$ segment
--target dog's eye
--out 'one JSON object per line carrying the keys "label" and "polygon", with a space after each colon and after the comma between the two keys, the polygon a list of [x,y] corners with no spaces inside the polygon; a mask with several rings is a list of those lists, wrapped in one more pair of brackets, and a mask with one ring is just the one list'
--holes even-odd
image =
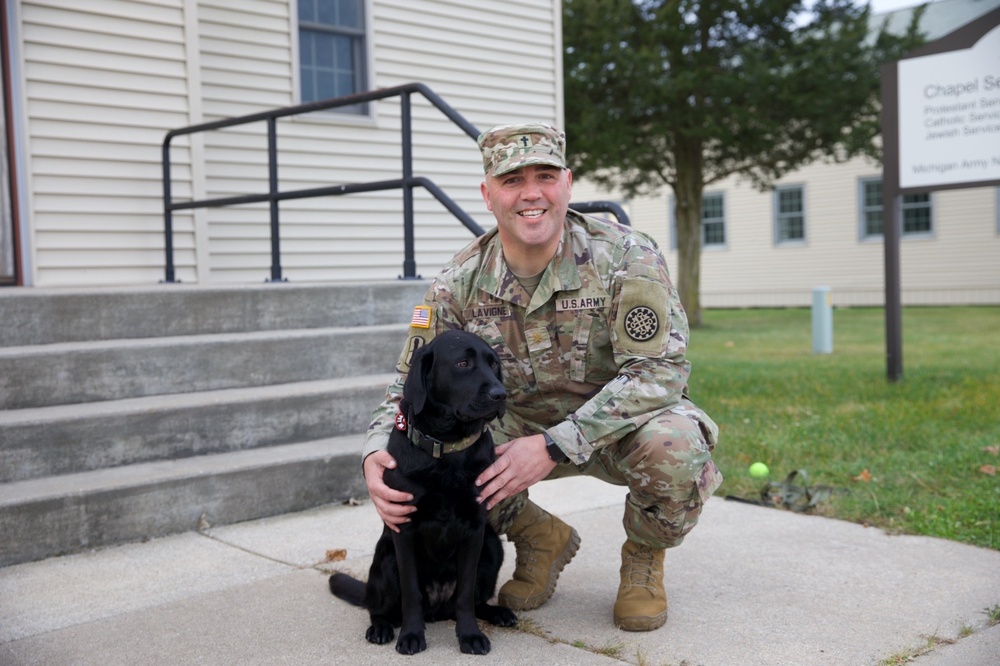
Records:
{"label": "dog's eye", "polygon": [[457,367],[461,367],[464,368],[469,366],[469,362],[466,358],[457,362]]}

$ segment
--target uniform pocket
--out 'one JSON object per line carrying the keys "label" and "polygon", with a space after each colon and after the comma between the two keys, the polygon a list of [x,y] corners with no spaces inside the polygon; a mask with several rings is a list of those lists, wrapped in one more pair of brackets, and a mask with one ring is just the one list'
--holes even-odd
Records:
{"label": "uniform pocket", "polygon": [[496,323],[492,322],[485,323],[473,323],[469,325],[468,330],[487,342],[499,357],[505,384],[524,391],[534,382],[529,382],[528,375],[518,358],[507,343]]}

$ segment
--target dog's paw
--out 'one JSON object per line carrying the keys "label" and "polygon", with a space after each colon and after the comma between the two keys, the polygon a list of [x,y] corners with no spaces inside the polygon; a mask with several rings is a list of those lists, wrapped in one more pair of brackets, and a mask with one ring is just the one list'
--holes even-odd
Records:
{"label": "dog's paw", "polygon": [[512,611],[504,607],[496,607],[496,614],[491,623],[498,626],[509,627],[516,625],[518,620],[517,615]]}
{"label": "dog's paw", "polygon": [[424,630],[417,632],[413,632],[401,633],[396,645],[396,651],[401,654],[410,655],[416,654],[426,649],[426,644]]}
{"label": "dog's paw", "polygon": [[506,607],[483,604],[477,607],[476,612],[477,617],[494,625],[498,626],[507,627],[514,626],[517,622],[517,617],[515,613]]}
{"label": "dog's paw", "polygon": [[366,638],[369,642],[381,645],[387,643],[393,639],[394,635],[394,631],[391,625],[387,623],[375,623],[370,626],[366,632]]}
{"label": "dog's paw", "polygon": [[488,638],[482,632],[459,636],[459,644],[462,653],[484,655],[489,653],[491,649],[491,644]]}

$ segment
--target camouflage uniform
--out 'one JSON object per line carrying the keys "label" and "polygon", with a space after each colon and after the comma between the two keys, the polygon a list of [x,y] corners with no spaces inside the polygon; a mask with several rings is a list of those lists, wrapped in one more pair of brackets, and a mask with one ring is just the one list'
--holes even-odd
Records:
{"label": "camouflage uniform", "polygon": [[[430,286],[423,305],[417,306],[398,368],[400,375],[375,413],[365,440],[364,455],[386,447],[412,352],[443,329],[466,329],[489,341],[500,357],[509,398],[506,416],[491,424],[497,444],[546,431],[570,459],[554,469],[549,478],[584,474],[629,487],[623,524],[629,539],[656,548],[676,546],[695,525],[703,504],[723,480],[710,456],[719,435],[717,425],[686,397],[689,364],[685,359],[688,331],[687,320],[656,244],[638,231],[569,211],[559,248],[531,296],[505,265],[496,228],[461,250]],[[498,532],[505,533],[527,499],[526,491],[495,506],[489,518]]]}

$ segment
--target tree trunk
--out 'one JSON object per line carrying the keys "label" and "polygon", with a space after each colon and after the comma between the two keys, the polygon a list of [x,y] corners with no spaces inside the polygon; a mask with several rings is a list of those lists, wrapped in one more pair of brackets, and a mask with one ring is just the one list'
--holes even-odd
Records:
{"label": "tree trunk", "polygon": [[702,171],[702,147],[699,141],[686,141],[682,139],[677,142],[676,182],[672,184],[675,195],[675,217],[677,233],[678,265],[677,285],[682,304],[687,314],[690,327],[701,326],[700,277],[702,199],[704,185]]}

